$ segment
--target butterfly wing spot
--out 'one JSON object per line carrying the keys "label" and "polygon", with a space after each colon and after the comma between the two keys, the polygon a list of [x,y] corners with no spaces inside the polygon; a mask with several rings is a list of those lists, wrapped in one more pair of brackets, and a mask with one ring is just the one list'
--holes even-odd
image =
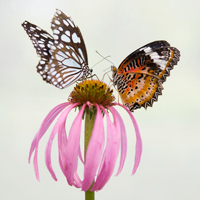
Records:
{"label": "butterfly wing spot", "polygon": [[64,59],[66,60],[62,61],[62,63],[64,66],[73,67],[77,69],[77,72],[79,70],[80,66],[74,59],[68,58],[69,59]]}
{"label": "butterfly wing spot", "polygon": [[62,80],[62,78],[60,76],[57,80],[59,81],[57,82],[61,82]]}
{"label": "butterfly wing spot", "polygon": [[[43,64],[41,65],[45,64],[45,61],[44,60],[40,60],[40,64]],[[39,67],[41,67],[40,65]]]}
{"label": "butterfly wing spot", "polygon": [[63,13],[58,9],[56,9],[56,14],[61,15]]}
{"label": "butterfly wing spot", "polygon": [[49,72],[51,74],[54,70],[55,72],[55,66],[54,68],[52,63],[51,67],[52,67]]}
{"label": "butterfly wing spot", "polygon": [[67,22],[73,27],[71,28],[75,28],[75,26],[72,20],[71,19],[67,19]]}
{"label": "butterfly wing spot", "polygon": [[70,37],[70,33],[67,29],[65,32],[65,34],[69,37]]}
{"label": "butterfly wing spot", "polygon": [[[56,29],[53,31],[53,34],[60,34],[60,31]],[[54,37],[54,39],[55,39],[55,38]]]}
{"label": "butterfly wing spot", "polygon": [[58,40],[59,39],[58,35],[54,34],[54,40]]}
{"label": "butterfly wing spot", "polygon": [[180,54],[179,50],[173,47],[171,47],[169,43],[165,41],[155,41],[144,46],[135,51],[125,58],[120,65],[116,72],[112,67],[113,75],[113,81],[114,85],[116,85],[123,104],[128,107],[132,111],[142,107],[147,108],[148,106],[152,106],[153,102],[158,100],[158,96],[162,94],[163,87],[162,84],[166,81],[166,77],[170,76],[170,72],[179,60]]}
{"label": "butterfly wing spot", "polygon": [[63,28],[59,26],[59,28],[58,26],[59,31],[63,31]]}
{"label": "butterfly wing spot", "polygon": [[[38,30],[38,31],[42,31],[43,30],[39,27],[37,26],[34,28]],[[29,27],[32,29],[33,29],[33,27]]]}
{"label": "butterfly wing spot", "polygon": [[51,47],[51,51],[57,50],[56,49],[56,48],[53,44]]}
{"label": "butterfly wing spot", "polygon": [[[77,62],[79,60],[75,53],[73,52],[72,51],[72,55],[75,59]],[[81,60],[82,60],[82,59],[81,58]]]}
{"label": "butterfly wing spot", "polygon": [[64,18],[63,23],[67,26],[69,26],[69,24]]}
{"label": "butterfly wing spot", "polygon": [[60,77],[60,74],[57,73],[55,77],[58,78]]}
{"label": "butterfly wing spot", "polygon": [[69,43],[70,42],[70,38],[69,37],[65,35],[61,35],[61,40],[64,42]]}
{"label": "butterfly wing spot", "polygon": [[74,43],[80,43],[81,41],[79,37],[78,37],[76,33],[73,33],[72,35],[72,39]]}
{"label": "butterfly wing spot", "polygon": [[[57,75],[56,74],[56,71],[54,71],[50,74],[53,76]],[[53,81],[53,78],[52,79]]]}
{"label": "butterfly wing spot", "polygon": [[[67,52],[63,53],[62,51],[58,51],[57,54],[58,55],[62,57],[64,59],[65,59],[67,54],[68,54],[69,57],[69,52]],[[57,59],[60,60],[62,59]]]}
{"label": "butterfly wing spot", "polygon": [[148,47],[142,47],[144,48],[140,48],[139,51],[143,51],[147,54],[151,52],[152,50],[152,48]]}
{"label": "butterfly wing spot", "polygon": [[[56,47],[59,49],[63,49],[64,47],[65,46],[61,43]],[[66,51],[65,53],[67,53]]]}
{"label": "butterfly wing spot", "polygon": [[60,21],[56,19],[54,22],[58,25],[60,25]]}
{"label": "butterfly wing spot", "polygon": [[81,57],[84,61],[85,62],[82,50],[80,49],[82,48],[78,48],[79,54],[80,52]]}
{"label": "butterfly wing spot", "polygon": [[46,51],[48,50],[46,49],[44,44],[40,43],[42,44],[39,43],[39,47],[42,48],[44,48],[45,52]]}
{"label": "butterfly wing spot", "polygon": [[63,57],[58,54],[55,55],[56,60],[62,61],[63,59]]}

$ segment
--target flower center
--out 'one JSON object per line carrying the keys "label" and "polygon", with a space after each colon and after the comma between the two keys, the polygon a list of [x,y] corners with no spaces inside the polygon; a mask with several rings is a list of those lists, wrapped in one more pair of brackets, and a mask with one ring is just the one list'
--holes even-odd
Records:
{"label": "flower center", "polygon": [[113,100],[114,102],[115,98],[112,94],[113,92],[113,90],[109,88],[106,84],[98,80],[86,80],[82,82],[76,85],[76,86],[69,96],[68,100],[73,103],[79,103],[84,104],[88,102],[88,101],[92,104],[98,104],[104,106],[104,107],[113,105]]}

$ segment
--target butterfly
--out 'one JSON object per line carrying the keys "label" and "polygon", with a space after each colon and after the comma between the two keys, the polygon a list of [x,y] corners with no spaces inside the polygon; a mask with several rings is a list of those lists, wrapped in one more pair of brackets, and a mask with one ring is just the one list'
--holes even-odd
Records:
{"label": "butterfly", "polygon": [[162,94],[163,87],[163,83],[166,81],[166,77],[170,76],[170,72],[177,63],[179,61],[180,53],[178,49],[170,46],[170,44],[166,41],[155,41],[138,49],[126,57],[119,66],[117,69],[114,65],[111,67],[114,86],[117,86],[117,90],[122,101],[122,103],[132,111],[139,108],[144,107],[145,109],[149,106],[151,107],[154,101],[157,101],[158,96]]}
{"label": "butterfly", "polygon": [[38,55],[40,56],[40,60],[36,68],[38,73],[42,76],[43,80],[61,89],[65,88],[77,81],[80,81],[85,79],[91,75],[92,71],[88,66],[88,62],[87,53],[84,41],[81,33],[79,28],[75,25],[71,18],[67,16],[61,11],[57,9],[51,23],[51,28],[53,32],[53,38],[49,33],[35,25],[27,21],[23,21],[22,25],[24,29],[30,38],[35,48]]}

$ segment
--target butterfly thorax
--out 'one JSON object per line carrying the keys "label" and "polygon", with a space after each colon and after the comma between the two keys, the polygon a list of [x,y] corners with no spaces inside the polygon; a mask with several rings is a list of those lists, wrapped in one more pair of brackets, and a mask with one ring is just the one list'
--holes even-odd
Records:
{"label": "butterfly thorax", "polygon": [[123,73],[119,73],[117,68],[115,66],[111,66],[112,74],[112,76],[113,80],[112,78],[113,84],[115,87],[117,84],[117,89],[119,93],[119,89],[123,86],[125,86],[125,84],[123,80],[124,80],[125,75]]}
{"label": "butterfly thorax", "polygon": [[88,78],[92,75],[93,69],[90,69],[88,65],[85,65],[84,62],[82,66],[83,70],[83,75],[81,79],[80,80],[80,81],[84,80]]}

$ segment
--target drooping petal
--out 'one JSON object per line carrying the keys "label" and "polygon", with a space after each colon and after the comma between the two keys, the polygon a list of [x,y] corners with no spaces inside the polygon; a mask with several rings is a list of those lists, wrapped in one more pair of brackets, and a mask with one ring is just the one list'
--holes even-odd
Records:
{"label": "drooping petal", "polygon": [[73,185],[77,188],[82,188],[82,182],[78,175],[76,171],[75,170],[74,177],[74,184]]}
{"label": "drooping petal", "polygon": [[108,114],[106,110],[102,107],[101,107],[105,114],[106,114],[107,124],[107,143],[104,155],[103,163],[101,169],[100,167],[100,172],[97,177],[96,181],[93,186],[91,190],[92,191],[94,191],[101,190],[108,181],[110,178],[113,172],[115,166],[119,151],[120,145],[120,127],[118,118],[115,114],[115,112],[113,108],[111,107],[108,109],[112,112],[114,119],[114,124],[112,123]]}
{"label": "drooping petal", "polygon": [[59,163],[62,171],[65,176],[66,176],[66,165],[65,167],[67,160],[66,161],[67,148],[68,142],[66,132],[65,126],[67,117],[70,111],[75,107],[79,105],[80,104],[77,103],[73,104],[68,110],[67,109],[65,113],[63,112],[59,119],[58,120],[58,121],[60,125],[59,124],[58,137],[58,141],[59,157]]}
{"label": "drooping petal", "polygon": [[65,123],[64,123],[60,125],[58,132],[58,142],[59,158],[59,164],[62,171],[65,176],[67,175],[65,175],[65,171],[64,167],[65,168],[64,164],[66,163],[66,156],[65,158],[66,153],[66,149],[68,141],[67,138],[65,126]]}
{"label": "drooping petal", "polygon": [[48,128],[57,115],[67,106],[71,103],[67,102],[66,103],[60,104],[51,110],[48,114],[43,121],[41,126],[39,130],[35,136],[32,142],[29,154],[29,162],[30,164],[30,159],[33,152],[35,148],[37,141],[37,139],[40,131],[40,138],[41,138]]}
{"label": "drooping petal", "polygon": [[95,121],[92,133],[88,146],[86,154],[85,164],[84,171],[84,178],[82,188],[83,191],[87,191],[90,187],[92,183],[93,182],[102,157],[105,139],[104,132],[103,117],[100,109],[98,105],[95,105],[97,109],[97,112]]}
{"label": "drooping petal", "polygon": [[120,106],[122,107],[126,110],[130,117],[134,126],[136,135],[136,147],[135,160],[134,167],[132,172],[132,176],[135,173],[139,165],[141,157],[142,151],[142,142],[140,133],[139,128],[135,119],[130,111],[124,106],[120,104],[115,104]]}
{"label": "drooping petal", "polygon": [[[54,179],[54,180],[58,180],[57,179],[54,172],[52,168],[51,161],[51,149],[52,143],[54,138],[58,131],[61,134],[58,134],[58,144],[59,156],[60,156],[63,149],[59,142],[63,143],[64,146],[67,145],[67,140],[65,127],[65,123],[63,123],[63,121],[65,122],[69,112],[76,106],[79,104],[76,104],[78,103],[74,104],[65,109],[61,115],[58,119],[49,138],[46,148],[45,153],[45,159],[46,165],[49,171]],[[61,168],[62,170],[62,167]]]}
{"label": "drooping petal", "polygon": [[68,142],[66,150],[66,163],[63,163],[65,167],[65,173],[69,185],[73,185],[74,183],[74,173],[76,173],[77,169],[78,158],[79,150],[80,137],[81,129],[82,117],[86,104],[84,104],[79,112],[72,125],[69,133]]}
{"label": "drooping petal", "polygon": [[81,153],[81,148],[79,144],[79,157],[80,161],[84,164],[84,162],[83,157]]}
{"label": "drooping petal", "polygon": [[127,151],[127,140],[126,131],[123,121],[121,117],[115,108],[113,108],[113,113],[115,114],[119,121],[121,136],[121,154],[119,167],[117,172],[116,176],[118,176],[123,168],[126,157]]}
{"label": "drooping petal", "polygon": [[37,180],[39,181],[39,177],[38,162],[37,156],[38,152],[38,148],[39,142],[41,138],[44,134],[52,122],[55,118],[64,108],[70,104],[69,102],[65,103],[64,103],[57,106],[53,109],[50,112],[46,117],[43,122],[41,126],[32,143],[29,155],[29,163],[33,150],[35,149],[34,159],[33,160],[34,168]]}
{"label": "drooping petal", "polygon": [[56,123],[51,133],[51,135],[49,139],[49,141],[46,147],[45,154],[45,159],[46,165],[49,171],[53,178],[53,179],[57,181],[57,179],[52,167],[51,162],[51,158],[50,156],[51,152],[51,148],[52,142],[54,138],[57,133],[59,128],[59,124],[57,123]]}

